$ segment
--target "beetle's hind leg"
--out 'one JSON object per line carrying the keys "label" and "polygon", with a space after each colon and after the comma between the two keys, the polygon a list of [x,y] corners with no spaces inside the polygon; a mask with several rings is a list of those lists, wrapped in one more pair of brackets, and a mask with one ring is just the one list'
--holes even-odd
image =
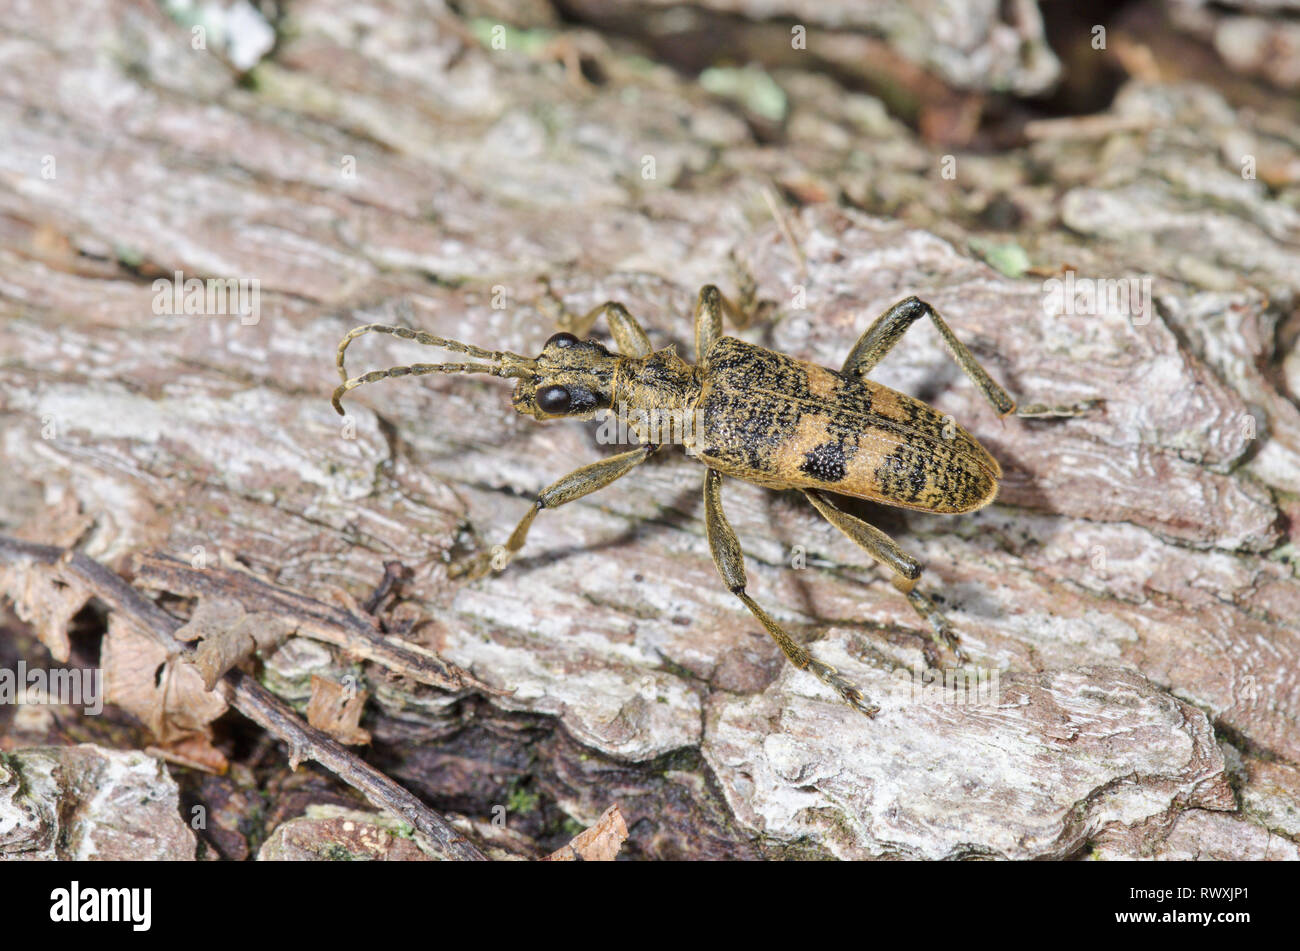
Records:
{"label": "beetle's hind leg", "polygon": [[1101,400],[1090,400],[1071,405],[1050,407],[1042,404],[1032,404],[1019,408],[1007,392],[992,378],[931,305],[914,296],[896,304],[880,316],[859,339],[844,362],[840,372],[853,378],[865,377],[886,355],[915,321],[924,316],[928,316],[940,334],[952,357],[1001,416],[1012,414],[1029,418],[1078,416],[1086,413],[1100,404]]}
{"label": "beetle's hind leg", "polygon": [[[965,663],[969,658],[959,645],[951,624],[930,599],[915,589],[922,570],[920,564],[903,550],[884,532],[861,519],[841,510],[825,495],[815,490],[805,490],[804,494],[823,517],[874,558],[891,571],[892,584],[904,594],[917,613],[930,625],[935,642],[950,648],[960,663]],[[927,661],[934,666],[939,666],[937,657],[927,650]]]}
{"label": "beetle's hind leg", "polygon": [[833,667],[813,657],[807,649],[793,640],[746,592],[747,581],[743,553],[736,536],[723,511],[721,501],[721,475],[715,470],[709,469],[706,474],[704,492],[707,536],[716,567],[730,591],[740,599],[781,648],[791,662],[800,669],[810,671],[838,692],[844,700],[864,714],[874,716],[880,709],[867,700],[858,687],[847,680]]}

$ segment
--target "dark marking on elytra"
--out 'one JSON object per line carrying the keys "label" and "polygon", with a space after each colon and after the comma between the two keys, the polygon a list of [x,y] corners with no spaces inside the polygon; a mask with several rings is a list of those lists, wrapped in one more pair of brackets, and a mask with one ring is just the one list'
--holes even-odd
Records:
{"label": "dark marking on elytra", "polygon": [[828,441],[817,446],[806,453],[799,470],[817,479],[829,483],[835,483],[843,480],[847,472],[845,451],[842,441]]}

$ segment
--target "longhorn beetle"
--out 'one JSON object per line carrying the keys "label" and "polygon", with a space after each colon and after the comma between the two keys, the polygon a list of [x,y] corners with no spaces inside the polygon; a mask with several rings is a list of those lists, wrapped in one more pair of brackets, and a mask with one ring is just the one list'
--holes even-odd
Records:
{"label": "longhorn beetle", "polygon": [[[370,324],[350,330],[338,346],[336,362],[342,381],[333,394],[333,407],[342,415],[341,397],[356,387],[387,378],[442,373],[483,373],[517,380],[512,401],[515,411],[536,419],[591,418],[598,410],[618,407],[629,415],[671,412],[702,424],[682,438],[686,451],[705,464],[704,499],[707,536],[716,567],[726,585],[762,625],[796,667],[813,672],[859,711],[873,717],[879,710],[854,685],[796,641],[748,594],[743,552],[722,508],[721,491],[724,474],[772,489],[799,489],[822,516],[891,572],[893,584],[933,629],[934,637],[964,659],[947,618],[916,588],[922,566],[881,530],[838,507],[830,493],[932,513],[954,514],[975,511],[994,500],[1001,475],[999,463],[970,434],[927,404],[867,379],[867,375],[921,316],[930,318],[956,362],[1002,417],[1018,411],[1009,394],[993,380],[930,304],[909,296],[882,314],[859,339],[837,372],[723,334],[723,315],[741,324],[736,308],[711,284],[699,292],[694,327],[696,366],[682,361],[672,346],[654,352],[646,332],[621,304],[609,300],[572,324],[573,331],[551,335],[537,358],[484,349],[403,327]],[[476,577],[502,567],[521,549],[536,516],[607,486],[652,456],[660,447],[635,420],[628,425],[642,445],[579,468],[543,489],[502,547],[481,554],[458,572]],[[390,334],[486,361],[399,366],[347,378],[344,353],[353,339],[370,332]],[[1017,414],[1029,417],[1079,415],[1095,401],[1068,407],[1025,406]],[[581,338],[604,313],[619,351],[614,354],[599,342]]]}

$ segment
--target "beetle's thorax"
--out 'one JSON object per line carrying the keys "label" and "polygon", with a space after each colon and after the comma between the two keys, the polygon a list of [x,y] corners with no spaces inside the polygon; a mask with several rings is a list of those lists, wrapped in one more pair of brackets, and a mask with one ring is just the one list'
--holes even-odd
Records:
{"label": "beetle's thorax", "polygon": [[674,347],[667,347],[644,358],[624,357],[620,362],[614,383],[612,408],[617,412],[633,413],[684,413],[693,409],[698,399],[701,387],[701,369],[685,362],[677,355]]}

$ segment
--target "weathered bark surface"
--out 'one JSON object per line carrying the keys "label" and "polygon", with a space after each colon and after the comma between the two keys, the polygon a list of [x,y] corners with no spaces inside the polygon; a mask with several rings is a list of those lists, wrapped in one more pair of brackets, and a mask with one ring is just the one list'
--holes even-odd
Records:
{"label": "weathered bark surface", "polygon": [[563,7],[598,25],[651,35],[662,32],[666,46],[672,34],[689,33],[694,41],[707,47],[765,53],[765,58],[810,53],[819,63],[853,75],[899,78],[924,84],[929,72],[957,89],[1010,91],[1022,96],[1046,93],[1060,74],[1060,63],[1048,45],[1037,6],[1030,2],[1008,4],[979,0],[955,4],[925,0],[864,3],[806,0],[701,0],[669,20],[664,14],[669,8],[683,9],[672,0],[566,0]]}
{"label": "weathered bark surface", "polygon": [[1300,27],[1291,19],[1300,5],[1293,0],[1273,0],[1262,4],[1237,0],[1215,3],[1204,0],[1170,0],[1169,5],[1172,21],[1181,28],[1210,42],[1217,53],[1231,69],[1247,75],[1260,77],[1281,88],[1292,90],[1300,86]]}
{"label": "weathered bark surface", "polygon": [[143,753],[107,750],[88,744],[56,748],[26,749],[0,762],[0,849],[5,857],[32,860],[182,860],[194,858],[196,837],[181,815],[178,786],[161,762]]}
{"label": "weathered bark surface", "polygon": [[[395,559],[412,569],[389,624],[497,690],[450,693],[384,672],[301,630],[260,667],[264,684],[305,704],[313,677],[362,676],[370,693],[371,760],[500,853],[544,855],[618,802],[630,831],[627,854],[657,857],[789,855],[1295,857],[1300,796],[1300,587],[1293,572],[1300,490],[1300,365],[1295,359],[1300,128],[1271,114],[1239,110],[1205,86],[1130,83],[1103,116],[1030,125],[1028,144],[995,157],[957,153],[954,170],[873,99],[792,67],[777,71],[781,136],[758,135],[771,120],[585,30],[507,34],[507,50],[485,48],[456,17],[399,2],[360,6],[323,0],[293,5],[275,51],[243,81],[154,9],[120,1],[79,8],[75,32],[56,4],[0,10],[9,45],[0,81],[0,255],[0,531],[80,549],[124,572],[146,551],[217,565],[223,559],[329,604],[363,600]],[[504,573],[471,583],[448,578],[450,561],[504,539],[540,487],[608,451],[589,424],[538,425],[511,413],[507,384],[483,376],[391,381],[351,393],[343,425],[329,407],[337,339],[361,322],[400,323],[493,348],[533,354],[554,329],[547,285],[574,311],[620,299],[661,344],[689,351],[694,293],[706,281],[732,292],[751,278],[767,307],[742,337],[835,368],[877,313],[909,293],[931,301],[1001,383],[1026,402],[1106,401],[1084,419],[1001,422],[946,356],[932,327],[917,325],[874,377],[932,402],[987,444],[1006,473],[996,505],[949,518],[858,507],[927,565],[922,588],[942,600],[976,666],[999,674],[995,703],[936,705],[899,688],[921,676],[926,630],[885,576],[798,497],[727,482],[726,510],[747,550],[751,594],[816,653],[860,683],[884,709],[869,721],[788,663],[716,577],[701,523],[701,466],[669,452],[603,492],[539,517],[526,550]],[[233,817],[250,788],[268,794],[267,828],[341,796],[328,782],[236,766],[228,778],[193,781],[186,796],[228,803],[207,840],[228,856],[257,850]],[[174,273],[260,280],[261,319],[155,314],[153,280]],[[1067,266],[1083,278],[1152,278],[1153,306],[1067,314],[1044,303]],[[434,358],[415,344],[372,335],[348,351],[352,372]],[[269,847],[275,855],[322,853],[284,829]],[[9,722],[5,749],[39,740],[41,724]],[[57,656],[67,617],[32,619]],[[600,84],[584,81],[578,62],[598,64]]]}

